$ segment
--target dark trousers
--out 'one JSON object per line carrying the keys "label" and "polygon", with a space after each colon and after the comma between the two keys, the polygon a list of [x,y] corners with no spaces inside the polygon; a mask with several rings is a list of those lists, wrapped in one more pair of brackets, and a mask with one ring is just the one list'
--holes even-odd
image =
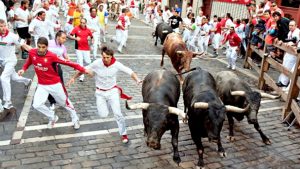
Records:
{"label": "dark trousers", "polygon": [[[61,68],[60,64],[57,64],[57,69],[56,69],[58,74],[60,77],[63,87],[64,87],[63,72]],[[52,95],[50,94],[49,93],[48,100],[50,103],[51,104],[55,104],[56,102]]]}

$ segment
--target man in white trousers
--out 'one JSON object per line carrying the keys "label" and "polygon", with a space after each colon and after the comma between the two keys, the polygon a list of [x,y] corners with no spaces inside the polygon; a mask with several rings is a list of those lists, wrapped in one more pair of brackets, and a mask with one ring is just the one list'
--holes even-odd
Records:
{"label": "man in white trousers", "polygon": [[[83,66],[84,64],[83,62],[87,63],[85,64],[89,64],[91,63],[90,52],[90,47],[88,41],[89,38],[92,39],[92,43],[94,44],[94,41],[93,36],[91,30],[87,28],[86,23],[87,25],[87,19],[83,18],[81,19],[80,20],[80,25],[75,27],[71,32],[69,38],[75,40],[76,40],[75,45],[77,59],[77,63]],[[79,82],[83,82],[84,78],[84,74],[83,76],[82,74],[79,80],[81,81]]]}
{"label": "man in white trousers", "polygon": [[34,65],[34,69],[36,74],[38,78],[38,86],[35,93],[33,101],[33,107],[37,110],[45,115],[49,118],[48,128],[50,129],[54,127],[55,124],[59,119],[55,112],[45,105],[49,94],[53,95],[52,96],[59,105],[63,107],[69,112],[75,129],[80,129],[79,119],[75,110],[72,104],[67,95],[67,93],[61,82],[61,80],[58,74],[54,69],[53,64],[57,63],[69,66],[83,73],[86,73],[86,70],[78,64],[60,58],[55,54],[49,51],[48,50],[48,40],[44,37],[40,37],[37,42],[37,48],[29,50],[29,56],[24,65],[22,69],[17,72],[21,76],[28,69],[30,65]]}
{"label": "man in white trousers", "polygon": [[122,10],[122,14],[119,16],[118,21],[116,28],[116,36],[114,36],[111,40],[111,42],[116,41],[118,45],[119,45],[117,49],[119,53],[122,53],[122,49],[126,41],[125,28],[126,21],[125,18],[126,8],[123,8]]}
{"label": "man in white trousers", "polygon": [[[108,106],[113,110],[114,116],[119,128],[119,134],[121,135],[121,139],[124,144],[128,142],[125,120],[121,112],[120,103],[120,97],[124,99],[131,99],[131,97],[124,94],[121,88],[117,86],[116,79],[117,81],[117,71],[121,71],[131,76],[131,78],[135,80],[139,85],[141,82],[137,76],[137,74],[130,69],[119,62],[115,59],[113,50],[109,49],[105,46],[101,48],[102,59],[98,59],[86,67],[87,71],[91,74],[95,74],[95,79],[96,89],[95,93],[97,105],[98,113],[100,117],[107,117],[109,111]],[[80,76],[81,72],[77,72],[70,80],[67,85],[68,86],[74,82],[76,78]]]}
{"label": "man in white trousers", "polygon": [[228,41],[229,43],[229,47],[226,52],[226,55],[228,62],[227,68],[230,69],[230,68],[235,71],[236,67],[237,51],[239,50],[239,45],[240,47],[241,40],[237,34],[236,35],[234,27],[230,27],[230,31],[228,35],[225,38],[223,45]]}
{"label": "man in white trousers", "polygon": [[11,85],[10,81],[12,80],[18,82],[23,83],[28,87],[31,82],[31,79],[25,78],[23,77],[19,77],[15,70],[15,67],[17,63],[17,58],[15,52],[16,45],[19,46],[26,48],[25,40],[23,40],[24,42],[23,43],[19,41],[19,36],[13,33],[9,32],[6,22],[2,19],[0,19],[0,65],[3,70],[3,71],[1,75],[1,81],[3,93],[4,108],[9,109],[13,107],[11,100]]}
{"label": "man in white trousers", "polygon": [[97,15],[97,8],[93,8],[95,7],[91,8],[90,9],[90,16],[86,16],[87,20],[87,29],[88,27],[91,31],[93,36],[94,41],[93,46],[93,59],[95,59],[97,58],[97,54],[98,48],[99,47],[101,46],[100,35],[101,25],[100,27],[99,17]]}
{"label": "man in white trousers", "polygon": [[[297,58],[298,57],[294,55],[286,52],[284,56],[282,65],[286,68],[291,71],[296,62]],[[289,26],[289,30],[290,30],[288,34],[288,39],[292,39],[293,38],[297,40],[295,41],[299,41],[300,39],[300,29],[297,28],[297,25],[295,21],[290,21]],[[281,73],[279,77],[278,82],[275,84],[279,87],[284,87],[288,86],[289,81],[290,81],[289,77],[282,73]],[[293,45],[297,45],[293,42],[287,42],[287,45],[291,46]]]}

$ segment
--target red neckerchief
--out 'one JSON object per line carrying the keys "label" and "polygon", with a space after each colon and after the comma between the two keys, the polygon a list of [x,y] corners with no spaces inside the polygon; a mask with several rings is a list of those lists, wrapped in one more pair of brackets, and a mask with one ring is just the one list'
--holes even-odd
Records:
{"label": "red neckerchief", "polygon": [[4,34],[0,34],[0,37],[3,38],[7,36],[9,32],[7,29]]}
{"label": "red neckerchief", "polygon": [[236,24],[235,27],[236,28],[240,26],[240,24]]}
{"label": "red neckerchief", "polygon": [[95,16],[90,15],[92,19],[93,18],[96,18],[96,14]]}
{"label": "red neckerchief", "polygon": [[106,67],[108,67],[112,65],[116,62],[116,60],[113,56],[111,59],[111,62],[108,64],[106,64],[103,62]]}
{"label": "red neckerchief", "polygon": [[27,10],[22,6],[20,6],[21,9],[25,11]]}
{"label": "red neckerchief", "polygon": [[43,20],[39,17],[36,17],[36,19],[41,21]]}
{"label": "red neckerchief", "polygon": [[90,8],[92,7],[92,4],[89,2],[87,3]]}

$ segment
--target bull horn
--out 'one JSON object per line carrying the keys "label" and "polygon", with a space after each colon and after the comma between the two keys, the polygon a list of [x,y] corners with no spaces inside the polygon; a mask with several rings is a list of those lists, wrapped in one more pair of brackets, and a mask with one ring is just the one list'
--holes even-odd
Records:
{"label": "bull horn", "polygon": [[208,104],[207,102],[198,102],[194,103],[193,107],[196,108],[207,109],[209,105]]}
{"label": "bull horn", "polygon": [[225,105],[226,111],[228,111],[238,113],[242,113],[246,112],[249,108],[249,104],[246,108],[243,108],[245,109],[234,106],[229,105]]}
{"label": "bull horn", "polygon": [[260,92],[261,96],[261,97],[265,98],[276,99],[280,97],[280,95],[275,96],[275,95],[268,94],[263,92]]}
{"label": "bull horn", "polygon": [[206,52],[197,53],[199,52],[193,52],[193,55],[200,55],[200,56],[204,54]]}
{"label": "bull horn", "polygon": [[144,109],[144,110],[148,108],[150,104],[148,103],[138,103],[131,105],[129,105],[127,100],[126,99],[125,104],[127,109],[130,110],[140,109]]}
{"label": "bull horn", "polygon": [[183,51],[176,51],[177,54],[183,54]]}
{"label": "bull horn", "polygon": [[168,107],[169,113],[175,114],[183,118],[184,120],[186,117],[186,115],[184,111],[175,107]]}
{"label": "bull horn", "polygon": [[246,92],[244,91],[230,91],[231,95],[234,96],[245,96]]}

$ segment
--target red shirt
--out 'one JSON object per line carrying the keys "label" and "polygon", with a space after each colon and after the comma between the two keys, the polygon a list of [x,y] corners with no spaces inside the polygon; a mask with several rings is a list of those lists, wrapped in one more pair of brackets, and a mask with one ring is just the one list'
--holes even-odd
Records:
{"label": "red shirt", "polygon": [[78,48],[76,49],[81,50],[86,50],[84,51],[90,50],[89,44],[88,41],[88,37],[89,35],[92,39],[93,38],[92,33],[90,30],[91,29],[85,28],[81,28],[80,26],[76,26],[71,32],[70,35],[77,35],[75,36],[80,38],[80,39],[78,42],[77,40]]}
{"label": "red shirt", "polygon": [[234,47],[239,46],[239,45],[241,41],[241,40],[238,35],[234,32],[233,33],[229,33],[226,38],[226,42],[228,40],[231,47]]}
{"label": "red shirt", "polygon": [[121,21],[122,26],[124,27],[122,28],[120,25],[115,26],[117,27],[115,28],[118,29],[124,30],[123,28],[126,28],[125,27],[125,14],[124,16],[123,14],[119,16],[118,21]]}
{"label": "red shirt", "polygon": [[216,31],[215,32],[216,34],[219,33],[221,34],[222,28],[221,30],[222,26],[220,22],[219,21],[216,25]]}
{"label": "red shirt", "polygon": [[221,26],[221,27],[225,27],[225,24],[227,20],[226,18],[222,18],[220,22]]}
{"label": "red shirt", "polygon": [[54,84],[59,83],[61,82],[60,78],[56,70],[55,69],[55,63],[58,63],[72,67],[77,70],[81,72],[85,72],[85,68],[79,65],[79,64],[64,60],[60,58],[55,54],[49,51],[48,50],[45,56],[39,56],[37,52],[37,49],[31,49],[29,52],[29,56],[22,68],[25,72],[29,67],[29,66],[33,64],[34,66],[35,71],[38,78],[38,83],[42,85],[50,85]]}

